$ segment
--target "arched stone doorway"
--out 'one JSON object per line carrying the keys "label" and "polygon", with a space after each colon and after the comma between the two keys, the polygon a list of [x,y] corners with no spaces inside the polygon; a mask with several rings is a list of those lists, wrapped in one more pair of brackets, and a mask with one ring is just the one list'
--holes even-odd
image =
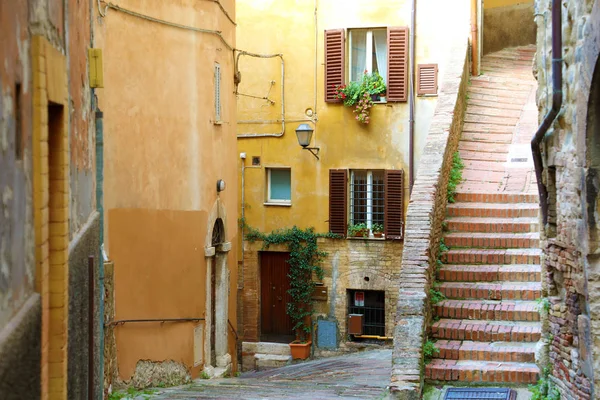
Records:
{"label": "arched stone doorway", "polygon": [[227,222],[225,209],[218,198],[209,216],[205,250],[206,264],[206,304],[204,344],[204,371],[211,376],[219,376],[231,369],[231,356],[228,352],[228,319],[230,274],[227,259],[228,253],[231,249],[231,243],[227,241]]}

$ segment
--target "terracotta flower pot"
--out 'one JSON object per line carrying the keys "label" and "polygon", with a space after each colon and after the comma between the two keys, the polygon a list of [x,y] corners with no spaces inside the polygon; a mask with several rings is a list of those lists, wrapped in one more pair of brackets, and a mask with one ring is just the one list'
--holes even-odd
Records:
{"label": "terracotta flower pot", "polygon": [[306,343],[301,343],[297,340],[289,344],[290,348],[292,357],[292,359],[299,359],[303,360],[308,358],[310,355],[311,346],[312,342],[310,340]]}
{"label": "terracotta flower pot", "polygon": [[376,238],[382,238],[383,236],[383,232],[373,232],[373,236]]}

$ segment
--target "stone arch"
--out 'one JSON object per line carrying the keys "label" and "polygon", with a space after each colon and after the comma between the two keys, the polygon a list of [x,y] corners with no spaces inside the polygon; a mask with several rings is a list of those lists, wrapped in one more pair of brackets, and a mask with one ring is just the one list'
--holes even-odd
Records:
{"label": "stone arch", "polygon": [[600,167],[600,1],[596,0],[589,19],[588,35],[583,45],[583,59],[581,67],[581,75],[584,89],[580,94],[577,102],[578,114],[585,117],[585,122],[579,129],[578,136],[582,139],[577,142],[585,144],[585,197],[583,214],[585,219],[587,242],[582,250],[587,253],[585,259],[585,293],[588,295],[583,298],[583,314],[579,316],[578,325],[579,332],[584,336],[580,340],[580,351],[583,373],[594,382],[592,391],[598,392],[600,385],[600,351],[594,349],[600,349]]}
{"label": "stone arch", "polygon": [[206,302],[204,344],[204,372],[211,376],[222,376],[231,369],[231,356],[228,352],[228,323],[230,274],[228,263],[228,253],[231,249],[231,244],[228,240],[226,209],[218,197],[207,217],[207,231],[205,240],[206,280]]}

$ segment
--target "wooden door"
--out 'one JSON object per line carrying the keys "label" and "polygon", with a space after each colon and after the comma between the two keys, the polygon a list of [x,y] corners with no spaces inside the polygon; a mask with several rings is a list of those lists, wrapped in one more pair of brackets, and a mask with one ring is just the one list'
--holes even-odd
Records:
{"label": "wooden door", "polygon": [[290,280],[288,276],[290,267],[287,261],[289,258],[289,253],[277,252],[261,252],[260,258],[261,272],[261,340],[277,340],[272,337],[280,336],[282,339],[293,335],[291,319],[286,312],[287,304],[291,301],[291,297],[288,293],[290,286]]}

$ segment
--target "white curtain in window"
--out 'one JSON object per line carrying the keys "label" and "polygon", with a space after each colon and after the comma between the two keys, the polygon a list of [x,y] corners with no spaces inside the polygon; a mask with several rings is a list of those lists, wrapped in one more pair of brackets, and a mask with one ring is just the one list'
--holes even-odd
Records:
{"label": "white curtain in window", "polygon": [[366,67],[366,31],[360,30],[351,31],[351,68],[350,81],[361,81],[363,73]]}
{"label": "white curtain in window", "polygon": [[374,42],[375,46],[375,50],[379,73],[387,84],[387,67],[388,69],[387,60],[387,32],[384,30],[374,30],[373,33]]}

